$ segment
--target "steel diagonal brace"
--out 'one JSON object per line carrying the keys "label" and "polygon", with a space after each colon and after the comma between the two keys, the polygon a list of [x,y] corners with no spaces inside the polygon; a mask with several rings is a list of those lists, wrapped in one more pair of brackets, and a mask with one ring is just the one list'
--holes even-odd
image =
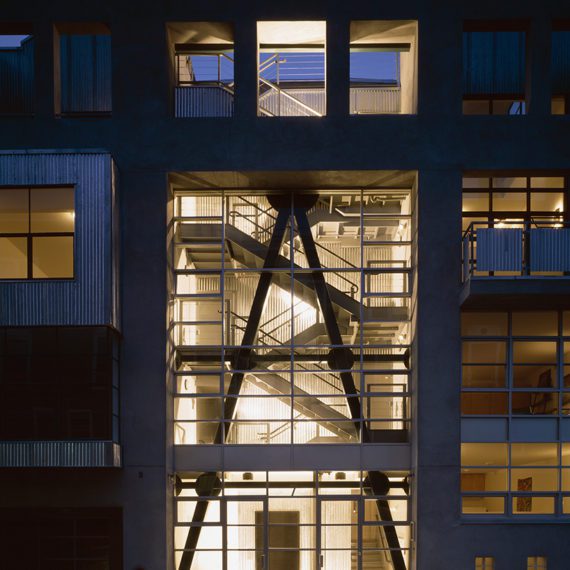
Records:
{"label": "steel diagonal brace", "polygon": [[[291,208],[285,206],[278,209],[278,214],[258,284],[241,344],[235,355],[233,362],[233,367],[236,371],[232,375],[224,405],[224,423],[219,423],[214,439],[214,443],[219,444],[223,443],[225,436],[229,431],[237,403],[237,397],[240,393],[245,375],[244,371],[253,369],[252,350],[260,325],[273,277],[272,269],[276,268],[280,250],[282,246],[291,212]],[[192,521],[192,525],[189,530],[180,564],[179,570],[190,570],[202,528],[200,524],[204,522],[209,502],[208,498],[198,498]],[[203,497],[211,497],[218,493],[217,484],[217,478],[215,473],[206,473],[202,475],[204,483],[198,494]]]}
{"label": "steel diagonal brace", "polygon": [[[314,287],[330,341],[333,346],[329,364],[331,368],[344,369],[340,374],[343,388],[347,397],[348,405],[357,433],[361,433],[361,442],[370,442],[370,437],[366,425],[361,423],[361,409],[356,388],[352,374],[349,370],[355,361],[352,351],[344,346],[320,262],[315,242],[312,235],[306,207],[294,207],[294,215],[309,267],[313,269],[312,276]],[[394,570],[407,570],[394,524],[383,526],[389,548]],[[389,482],[385,474],[377,471],[369,471],[369,477],[371,489],[375,495],[385,495],[389,489]],[[377,499],[377,505],[379,517],[383,522],[393,523],[388,501],[384,499]]]}

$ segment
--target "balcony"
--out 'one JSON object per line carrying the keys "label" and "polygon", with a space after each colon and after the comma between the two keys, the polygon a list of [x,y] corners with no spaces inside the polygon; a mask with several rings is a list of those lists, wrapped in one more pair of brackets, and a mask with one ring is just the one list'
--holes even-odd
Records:
{"label": "balcony", "polygon": [[568,276],[570,272],[570,223],[532,218],[526,222],[493,224],[487,221],[474,221],[467,227],[462,239],[463,260],[461,301],[464,308],[523,308],[530,300],[534,309],[568,307]]}

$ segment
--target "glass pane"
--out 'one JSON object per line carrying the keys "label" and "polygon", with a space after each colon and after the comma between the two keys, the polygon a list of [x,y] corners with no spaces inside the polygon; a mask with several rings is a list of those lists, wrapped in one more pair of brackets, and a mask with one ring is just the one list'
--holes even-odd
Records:
{"label": "glass pane", "polygon": [[507,469],[492,469],[494,468],[476,469],[470,468],[461,470],[461,492],[499,492],[508,490],[507,483]]}
{"label": "glass pane", "polygon": [[461,397],[461,410],[463,415],[506,415],[508,412],[508,401],[507,394],[502,392],[471,392],[467,393],[463,393]]}
{"label": "glass pane", "polygon": [[546,193],[531,193],[531,210],[534,212],[540,211],[551,212],[564,212],[564,206],[563,193],[554,193],[548,192]]}
{"label": "glass pane", "polygon": [[478,211],[485,212],[489,210],[489,194],[485,192],[486,193],[463,192],[463,212],[473,212]]}
{"label": "glass pane", "polygon": [[497,366],[475,365],[464,365],[462,368],[462,385],[466,388],[504,388],[506,377],[506,367],[501,365]]}
{"label": "glass pane", "polygon": [[542,468],[530,468],[516,468],[511,469],[511,491],[523,491],[528,492],[532,491],[539,492],[558,491],[559,487],[558,476],[558,469]]}
{"label": "glass pane", "polygon": [[[500,496],[496,497],[492,496],[462,496],[462,514],[504,514],[504,497]],[[476,569],[482,569],[483,565],[478,565]],[[485,569],[493,567],[491,566],[485,566]]]}
{"label": "glass pane", "polygon": [[521,515],[531,515],[554,514],[554,497],[519,496],[517,496],[512,498],[512,509],[514,514]]}
{"label": "glass pane", "polygon": [[0,279],[24,279],[28,277],[27,270],[27,238],[22,237],[20,238],[0,238]]}
{"label": "glass pane", "polygon": [[557,342],[537,341],[517,341],[513,343],[513,359],[514,363],[538,363],[556,363]]}
{"label": "glass pane", "polygon": [[28,232],[28,188],[10,188],[6,189],[0,189],[0,233],[24,233]]}
{"label": "glass pane", "polygon": [[556,367],[545,368],[544,366],[524,365],[513,367],[513,385],[517,388],[555,388],[557,385]]}
{"label": "glass pane", "polygon": [[73,237],[33,237],[33,250],[32,254],[33,266],[32,272],[33,278],[73,278],[74,274],[73,259]]}
{"label": "glass pane", "polygon": [[462,344],[463,362],[469,364],[485,364],[504,363],[506,360],[506,342],[495,341],[464,341]]}
{"label": "glass pane", "polygon": [[31,231],[40,233],[43,232],[73,232],[75,219],[74,198],[74,188],[36,188],[31,190]]}
{"label": "glass pane", "polygon": [[564,188],[564,177],[532,177],[530,183],[531,188]]}
{"label": "glass pane", "polygon": [[511,465],[516,466],[535,465],[554,466],[558,464],[558,445],[554,443],[521,443],[519,444],[511,444]]}
{"label": "glass pane", "polygon": [[512,334],[515,336],[558,336],[558,314],[555,312],[514,312],[512,315]]}
{"label": "glass pane", "polygon": [[489,177],[464,177],[462,183],[464,188],[489,188]]}
{"label": "glass pane", "polygon": [[526,211],[526,193],[510,193],[501,192],[503,193],[494,192],[492,199],[493,203],[491,208],[495,211]]}
{"label": "glass pane", "polygon": [[507,466],[507,444],[499,443],[465,443],[461,445],[461,466],[486,466],[490,465]]}
{"label": "glass pane", "polygon": [[508,313],[479,313],[463,312],[461,315],[461,334],[464,336],[506,336],[508,333]]}
{"label": "glass pane", "polygon": [[493,180],[493,188],[526,188],[527,182],[525,177],[494,177]]}

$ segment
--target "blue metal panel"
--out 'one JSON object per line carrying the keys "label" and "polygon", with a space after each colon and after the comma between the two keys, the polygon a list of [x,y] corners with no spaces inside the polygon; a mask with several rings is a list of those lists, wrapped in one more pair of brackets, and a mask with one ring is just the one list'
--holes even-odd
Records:
{"label": "blue metal panel", "polygon": [[119,444],[108,441],[21,441],[11,442],[5,441],[0,443],[0,467],[19,468],[39,467],[43,468],[52,467],[66,467],[70,468],[89,467],[121,467],[121,449]]}
{"label": "blue metal panel", "polygon": [[112,175],[113,165],[109,153],[58,153],[35,151],[0,152],[0,185],[12,186],[53,185],[75,185],[76,197],[74,280],[0,281],[0,326],[61,325],[111,325],[117,327],[118,313],[116,304],[117,275],[113,275],[112,188]]}
{"label": "blue metal panel", "polygon": [[233,113],[234,98],[233,94],[219,87],[213,86],[191,86],[187,87],[175,87],[175,117],[179,118],[202,117],[231,117]]}
{"label": "blue metal panel", "polygon": [[522,267],[522,230],[518,229],[499,229],[492,228],[488,229],[477,229],[476,234],[476,269],[479,271],[521,271]]}
{"label": "blue metal panel", "polygon": [[539,228],[530,230],[530,271],[549,272],[561,272],[570,271],[570,229],[554,228]]}
{"label": "blue metal panel", "polygon": [[552,92],[555,94],[566,93],[570,93],[570,31],[554,31],[552,35]]}
{"label": "blue metal panel", "polygon": [[463,32],[463,94],[524,94],[525,80],[525,32]]}
{"label": "blue metal panel", "polygon": [[0,114],[31,114],[33,110],[34,82],[34,39],[30,37],[23,42],[21,47],[16,49],[0,49]]}
{"label": "blue metal panel", "polygon": [[61,35],[60,40],[61,89],[61,113],[92,113],[111,112],[111,35]]}

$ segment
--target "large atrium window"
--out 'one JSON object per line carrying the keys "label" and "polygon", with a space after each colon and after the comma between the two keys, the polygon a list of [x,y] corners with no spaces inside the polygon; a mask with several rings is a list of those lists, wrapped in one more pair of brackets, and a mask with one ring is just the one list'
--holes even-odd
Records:
{"label": "large atrium window", "polygon": [[75,193],[74,187],[57,187],[53,188],[35,187],[15,187],[11,188],[0,188],[0,279],[69,279],[74,277]]}
{"label": "large atrium window", "polygon": [[526,33],[524,29],[510,26],[502,27],[498,22],[470,21],[465,23],[463,35],[463,115],[522,115],[526,114],[525,93],[526,69]]}
{"label": "large atrium window", "polygon": [[174,64],[174,117],[229,117],[233,116],[235,86],[234,77],[234,56],[233,29],[230,24],[217,22],[179,22],[168,24],[168,30],[171,56]]}
{"label": "large atrium window", "polygon": [[315,570],[320,567],[329,570],[354,570],[370,568],[405,570],[409,565],[411,507],[405,474],[382,475],[382,485],[375,485],[371,474],[357,471],[283,472],[259,472],[189,473],[177,479],[175,506],[175,557],[177,570],[211,570],[215,568],[249,568],[279,570]]}
{"label": "large atrium window", "polygon": [[258,115],[266,117],[281,116],[301,116],[320,117],[326,114],[326,68],[325,61],[326,23],[322,21],[263,21],[257,23],[258,43]]}
{"label": "large atrium window", "polygon": [[34,39],[31,33],[31,26],[13,25],[0,25],[0,115],[29,115],[33,113],[34,101]]}
{"label": "large atrium window", "polygon": [[531,275],[558,276],[570,270],[570,260],[563,253],[570,244],[570,226],[568,216],[568,191],[565,176],[476,176],[466,175],[463,180],[463,278],[498,276],[527,276]]}
{"label": "large atrium window", "polygon": [[334,444],[407,441],[410,424],[409,386],[413,280],[413,174],[395,175],[395,183],[387,189],[330,191],[310,193],[200,192],[176,191],[174,196],[173,291],[171,318],[171,342],[173,347],[175,444]]}
{"label": "large atrium window", "polygon": [[410,114],[416,112],[417,100],[417,21],[352,21],[350,28],[350,114]]}

